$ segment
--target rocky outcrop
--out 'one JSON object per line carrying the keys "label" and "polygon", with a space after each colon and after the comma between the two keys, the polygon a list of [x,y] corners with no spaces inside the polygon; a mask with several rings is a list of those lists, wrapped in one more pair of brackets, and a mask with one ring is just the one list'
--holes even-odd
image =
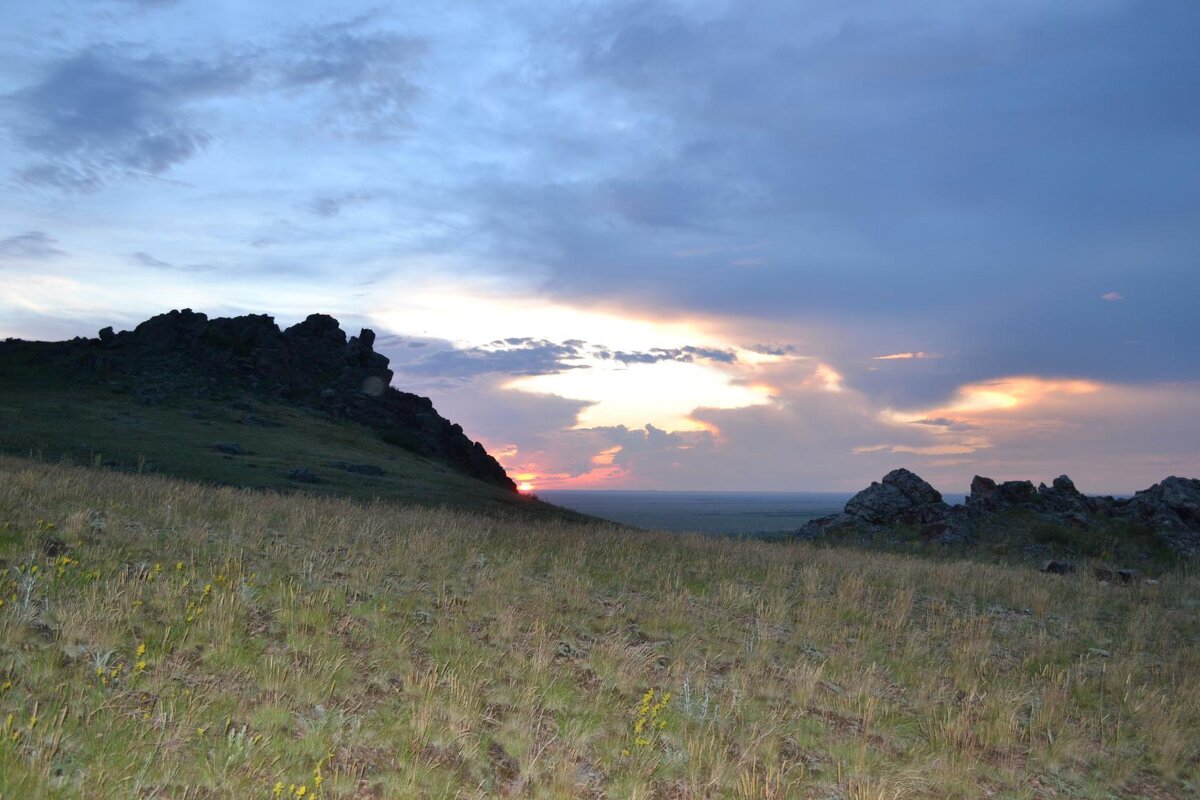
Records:
{"label": "rocky outcrop", "polygon": [[802,538],[815,538],[830,532],[852,528],[869,532],[898,525],[919,525],[930,537],[939,536],[944,538],[955,535],[952,524],[953,512],[936,489],[911,471],[901,468],[892,471],[852,497],[847,503],[842,513],[810,521],[797,534]]}
{"label": "rocky outcrop", "polygon": [[1175,552],[1186,557],[1200,555],[1200,480],[1170,477],[1128,499],[1083,495],[1066,474],[1054,479],[1051,485],[1040,484],[1036,489],[1030,481],[1007,481],[999,484],[988,477],[975,476],[963,505],[948,505],[934,488],[909,470],[897,468],[849,499],[842,513],[810,521],[797,532],[797,537],[813,539],[838,531],[852,530],[868,535],[898,526],[918,526],[924,539],[938,543],[965,540],[1002,515],[1021,511],[1037,522],[1088,530],[1125,521],[1148,527]]}
{"label": "rocky outcrop", "polygon": [[206,315],[185,308],[150,318],[129,331],[100,330],[97,338],[55,343],[9,343],[2,346],[25,347],[40,368],[73,371],[83,380],[97,380],[124,387],[147,405],[193,399],[230,400],[245,394],[264,396],[316,409],[332,417],[371,426],[386,441],[447,464],[468,475],[515,492],[516,487],[499,463],[477,442],[470,440],[459,426],[440,416],[429,399],[392,388],[388,358],[374,351],[375,334],[367,328],[349,339],[335,318],[317,313],[282,331],[271,316],[261,314],[209,319]]}
{"label": "rocky outcrop", "polygon": [[903,524],[932,522],[942,517],[947,509],[940,493],[929,484],[909,470],[901,468],[888,473],[880,482],[875,482],[854,496],[845,506],[844,514],[853,519],[869,524]]}
{"label": "rocky outcrop", "polygon": [[1132,520],[1153,526],[1173,549],[1192,555],[1200,555],[1200,480],[1171,476],[1147,489],[1136,492],[1133,498],[1120,503],[1120,513]]}

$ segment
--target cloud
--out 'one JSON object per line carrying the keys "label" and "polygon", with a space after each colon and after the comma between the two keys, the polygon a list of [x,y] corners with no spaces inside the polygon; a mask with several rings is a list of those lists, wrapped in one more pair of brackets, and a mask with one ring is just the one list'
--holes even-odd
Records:
{"label": "cloud", "polygon": [[49,65],[39,81],[9,96],[8,101],[15,113],[12,125],[18,140],[26,149],[45,159],[17,171],[24,183],[51,185],[70,190],[91,190],[118,175],[137,174],[157,175],[203,151],[211,136],[201,128],[190,107],[196,101],[226,92],[245,83],[246,73],[231,62],[199,60],[173,60],[153,52],[140,52],[138,47],[95,46]]}
{"label": "cloud", "polygon": [[935,358],[938,356],[932,356],[923,352],[902,352],[885,355],[874,356],[872,360],[903,360],[920,359]]}
{"label": "cloud", "polygon": [[1111,302],[1122,301],[1125,299],[1119,292],[1111,291],[1100,296],[1102,300]]}
{"label": "cloud", "polygon": [[[455,347],[446,342],[439,342],[436,350],[418,355],[403,354],[393,366],[397,372],[419,379],[461,379],[492,374],[508,376],[535,376],[559,374],[564,371],[583,368],[581,364],[571,363],[581,357],[580,349],[570,345],[529,338],[510,338],[479,347]],[[411,350],[415,343],[411,342],[407,345]]]}
{"label": "cloud", "polygon": [[216,268],[209,264],[177,265],[157,258],[144,251],[137,251],[130,256],[131,260],[138,265],[160,270],[183,272],[207,272],[212,271]]}
{"label": "cloud", "polygon": [[131,256],[134,262],[140,265],[154,268],[165,269],[174,269],[174,265],[156,258],[145,252],[140,251],[135,253]]}
{"label": "cloud", "polygon": [[25,260],[42,260],[65,255],[64,251],[57,247],[58,241],[44,232],[38,231],[30,231],[25,233],[11,236],[0,240],[0,259]]}
{"label": "cloud", "polygon": [[[168,56],[147,47],[125,44],[96,44],[45,66],[39,79],[5,98],[7,126],[21,145],[38,159],[17,168],[16,177],[27,186],[51,186],[65,191],[92,192],[120,177],[160,175],[202,153],[213,139],[201,104],[214,98],[279,94],[311,103],[324,120],[316,130],[374,138],[392,137],[407,128],[409,104],[421,93],[407,76],[426,48],[424,40],[369,28],[367,16],[348,21],[304,27],[275,46],[222,44],[215,55],[191,58]],[[344,204],[363,199],[359,194],[315,198],[311,210],[319,216],[333,216]]]}
{"label": "cloud", "polygon": [[637,363],[642,364],[658,363],[664,361],[675,361],[685,363],[691,363],[698,359],[702,359],[731,365],[738,360],[735,352],[728,350],[690,346],[675,348],[652,348],[646,351],[611,351],[600,347],[595,353],[599,358],[629,364]]}
{"label": "cloud", "polygon": [[369,202],[378,196],[376,192],[353,191],[346,192],[322,193],[314,196],[305,206],[308,211],[316,216],[327,219],[338,216],[345,208]]}
{"label": "cloud", "polygon": [[309,27],[288,38],[286,50],[290,55],[279,57],[277,64],[277,83],[282,89],[296,93],[317,93],[326,108],[326,120],[342,133],[372,138],[391,138],[404,132],[409,124],[409,106],[422,92],[409,76],[428,48],[427,40],[386,30],[370,29],[371,15],[362,15],[349,20]]}

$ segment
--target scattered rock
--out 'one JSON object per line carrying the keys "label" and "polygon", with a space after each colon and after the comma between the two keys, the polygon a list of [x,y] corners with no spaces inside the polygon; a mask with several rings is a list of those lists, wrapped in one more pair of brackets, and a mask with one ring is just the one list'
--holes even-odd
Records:
{"label": "scattered rock", "polygon": [[314,484],[321,482],[319,477],[306,467],[297,467],[290,470],[287,475],[288,479],[301,483]]}
{"label": "scattered rock", "polygon": [[221,453],[229,455],[244,455],[246,452],[242,446],[238,443],[214,443],[213,449]]}
{"label": "scattered rock", "polygon": [[1040,570],[1045,573],[1054,574],[1069,574],[1075,572],[1075,565],[1066,562],[1051,560],[1046,560],[1041,565]]}
{"label": "scattered rock", "polygon": [[283,427],[283,424],[275,420],[270,419],[251,414],[248,414],[237,421],[241,424],[249,426],[265,428],[278,428]]}
{"label": "scattered rock", "polygon": [[336,462],[331,462],[328,466],[351,473],[367,476],[378,477],[386,475],[384,470],[377,466],[369,464],[357,464],[340,461]]}
{"label": "scattered rock", "polygon": [[45,555],[52,557],[56,557],[66,554],[68,549],[66,542],[56,535],[44,532],[39,537],[39,546]]}
{"label": "scattered rock", "polygon": [[1141,573],[1137,570],[1126,568],[1113,568],[1100,566],[1094,569],[1094,576],[1098,581],[1111,583],[1130,584],[1140,579]]}

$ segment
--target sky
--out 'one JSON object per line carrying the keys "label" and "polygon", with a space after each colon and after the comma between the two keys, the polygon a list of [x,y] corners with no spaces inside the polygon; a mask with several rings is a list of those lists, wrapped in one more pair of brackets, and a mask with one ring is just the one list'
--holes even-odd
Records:
{"label": "sky", "polygon": [[351,334],[370,326],[396,372],[395,387],[422,394],[484,444],[526,489],[855,490],[904,465],[945,491],[965,492],[973,475],[1046,481],[1067,472],[1085,492],[1133,492],[1172,474],[1200,477],[1200,3],[1189,0],[1022,0],[581,2],[233,2],[229,0],[49,0],[0,7],[0,336],[51,340],[131,327],[152,314],[186,306],[213,316],[267,312],[287,326],[316,311],[336,315]]}

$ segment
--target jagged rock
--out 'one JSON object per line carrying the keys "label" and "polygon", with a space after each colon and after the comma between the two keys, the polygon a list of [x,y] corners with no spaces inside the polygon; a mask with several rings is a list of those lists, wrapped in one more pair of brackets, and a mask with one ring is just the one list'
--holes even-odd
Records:
{"label": "jagged rock", "polygon": [[966,499],[966,505],[976,510],[1003,510],[1031,503],[1038,494],[1031,481],[1008,481],[998,484],[990,478],[977,475],[973,478],[970,488],[970,493]]}
{"label": "jagged rock", "polygon": [[876,525],[931,523],[943,518],[946,506],[939,492],[918,476],[906,469],[901,468],[888,473],[880,482],[873,482],[871,486],[852,497],[845,507],[844,514],[858,521]]}
{"label": "jagged rock", "polygon": [[[1200,480],[1170,477],[1128,499],[1087,496],[1080,492],[1069,477],[1061,474],[1049,487],[1042,483],[1035,489],[1031,481],[1017,480],[1000,483],[983,476],[974,475],[964,506],[948,506],[938,492],[912,472],[898,468],[850,499],[842,513],[809,521],[796,532],[797,538],[816,539],[840,530],[853,529],[872,535],[895,525],[919,525],[923,541],[946,543],[969,539],[998,515],[1018,511],[1017,519],[1032,519],[1035,523],[1090,529],[1121,520],[1152,527],[1167,546],[1182,556],[1200,556]],[[1110,579],[1125,582],[1130,581],[1117,570]]]}
{"label": "jagged rock", "polygon": [[1133,521],[1153,526],[1164,540],[1174,549],[1189,555],[1200,555],[1200,479],[1191,479],[1172,476],[1146,489],[1136,492],[1134,497],[1124,503],[1119,513]]}
{"label": "jagged rock", "polygon": [[901,468],[890,472],[877,482],[853,496],[847,503],[842,513],[809,521],[796,534],[802,538],[816,538],[836,530],[853,528],[870,532],[895,525],[921,524],[923,538],[933,541],[950,541],[963,536],[961,521],[951,515],[939,492],[911,471]]}

